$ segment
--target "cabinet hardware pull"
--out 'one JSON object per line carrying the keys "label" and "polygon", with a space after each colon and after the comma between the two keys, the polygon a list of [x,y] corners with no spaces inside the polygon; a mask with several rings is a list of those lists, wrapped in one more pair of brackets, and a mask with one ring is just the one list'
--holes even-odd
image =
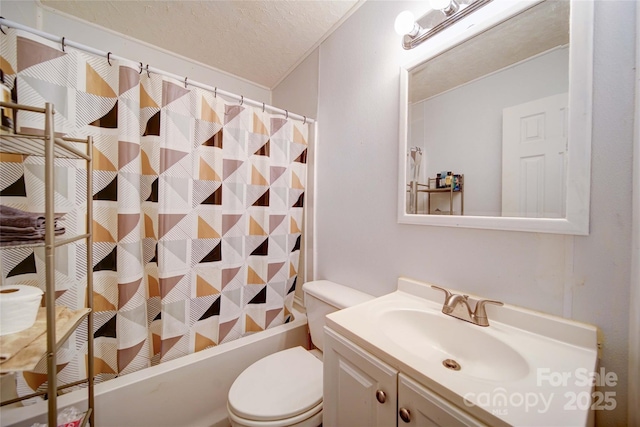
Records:
{"label": "cabinet hardware pull", "polygon": [[381,390],[377,390],[376,393],[376,397],[379,403],[385,403],[386,401],[386,394]]}
{"label": "cabinet hardware pull", "polygon": [[409,410],[405,408],[400,408],[399,411],[399,415],[403,422],[404,421],[405,423],[409,423],[411,419]]}

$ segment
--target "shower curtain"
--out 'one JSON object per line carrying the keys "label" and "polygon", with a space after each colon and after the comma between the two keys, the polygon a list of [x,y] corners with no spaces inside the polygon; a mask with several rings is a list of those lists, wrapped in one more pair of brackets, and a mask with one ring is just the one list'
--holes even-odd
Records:
{"label": "shower curtain", "polygon": [[[104,381],[290,321],[299,260],[305,182],[308,124],[271,114],[178,81],[142,70],[141,64],[95,56],[18,30],[4,29],[7,35],[1,34],[0,64],[11,87],[17,79],[18,102],[41,107],[46,101],[55,104],[55,133],[75,137],[93,136],[95,145],[93,154],[94,324],[96,381]],[[44,188],[41,158],[0,154],[0,204],[41,213]],[[83,231],[86,209],[83,205],[85,171],[75,159],[56,160],[56,210],[62,213],[67,236]],[[82,241],[60,248],[56,254],[56,303],[74,308],[85,306],[85,262]],[[44,250],[40,248],[0,249],[0,268],[3,284],[25,283],[44,288]],[[86,323],[58,353],[59,382],[64,384],[86,376]],[[41,362],[34,371],[17,376],[19,395],[46,387],[46,362]],[[16,119],[23,131],[36,132],[44,127],[41,115],[21,111]]]}

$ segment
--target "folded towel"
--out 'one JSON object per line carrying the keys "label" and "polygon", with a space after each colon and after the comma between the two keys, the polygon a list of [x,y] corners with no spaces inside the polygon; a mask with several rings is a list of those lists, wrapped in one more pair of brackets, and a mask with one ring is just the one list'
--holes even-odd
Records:
{"label": "folded towel", "polygon": [[[0,205],[0,246],[18,245],[28,243],[37,243],[45,240],[45,214],[28,212],[7,206]],[[64,214],[54,214],[54,235],[61,235],[65,233],[65,228],[59,225],[58,221]]]}
{"label": "folded towel", "polygon": [[[45,220],[44,214],[40,213],[27,212],[22,210],[3,205],[0,205],[0,226],[7,226],[19,228],[26,228],[31,227],[39,229],[44,228]],[[64,214],[55,214],[54,216],[55,220],[61,218]]]}
{"label": "folded towel", "polygon": [[[44,243],[44,235],[40,236],[17,236],[6,238],[0,239],[0,247],[13,246],[29,244],[35,244]],[[63,230],[62,233],[56,232],[56,235],[63,234],[64,232]]]}
{"label": "folded towel", "polygon": [[[44,238],[45,234],[45,229],[37,229],[32,227],[22,228],[9,227],[5,226],[0,226],[0,239],[3,239],[7,236],[13,236],[17,237],[26,236],[24,237],[33,236],[39,236]],[[59,226],[54,228],[55,235],[59,235],[64,234],[66,228]]]}

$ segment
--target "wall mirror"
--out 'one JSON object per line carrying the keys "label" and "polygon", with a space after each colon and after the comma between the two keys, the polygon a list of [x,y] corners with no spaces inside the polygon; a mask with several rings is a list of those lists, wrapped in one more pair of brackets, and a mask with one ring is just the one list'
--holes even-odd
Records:
{"label": "wall mirror", "polygon": [[592,81],[593,1],[544,0],[511,2],[509,7],[497,8],[471,25],[463,20],[446,30],[453,33],[447,38],[428,40],[421,54],[400,69],[400,119],[398,217],[400,223],[587,235],[589,226]]}

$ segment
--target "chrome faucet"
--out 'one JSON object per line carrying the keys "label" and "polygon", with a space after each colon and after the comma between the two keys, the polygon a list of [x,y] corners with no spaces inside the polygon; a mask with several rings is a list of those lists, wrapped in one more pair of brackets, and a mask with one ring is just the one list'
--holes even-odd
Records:
{"label": "chrome faucet", "polygon": [[453,294],[448,290],[431,284],[432,288],[445,292],[445,299],[442,310],[442,313],[481,326],[489,326],[488,318],[486,313],[485,306],[487,304],[503,305],[503,303],[499,301],[489,300],[480,300],[476,302],[475,308],[472,312],[467,295]]}

